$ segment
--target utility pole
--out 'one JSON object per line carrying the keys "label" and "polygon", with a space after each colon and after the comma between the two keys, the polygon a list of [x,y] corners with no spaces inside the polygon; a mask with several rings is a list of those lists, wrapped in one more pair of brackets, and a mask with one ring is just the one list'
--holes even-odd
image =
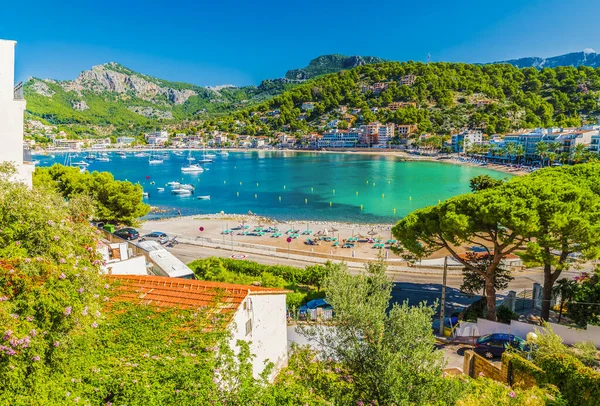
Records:
{"label": "utility pole", "polygon": [[441,297],[440,320],[440,325],[439,332],[440,336],[444,336],[444,324],[445,312],[446,292],[447,270],[447,256],[445,256],[444,259],[443,281],[442,286]]}

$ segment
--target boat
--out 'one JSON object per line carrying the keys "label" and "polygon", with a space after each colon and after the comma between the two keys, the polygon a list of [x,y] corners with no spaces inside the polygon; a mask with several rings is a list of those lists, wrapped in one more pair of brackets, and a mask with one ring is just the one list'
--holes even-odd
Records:
{"label": "boat", "polygon": [[139,152],[134,154],[135,157],[148,157],[149,155],[147,153],[143,152]]}
{"label": "boat", "polygon": [[73,166],[86,167],[90,165],[89,163],[84,161],[79,161],[81,162],[76,162],[72,163]]}
{"label": "boat", "polygon": [[111,159],[106,156],[101,156],[95,159],[98,161],[101,162],[109,162],[110,160]]}
{"label": "boat", "polygon": [[40,164],[40,160],[33,160],[32,164],[33,163],[35,165],[36,165]]}
{"label": "boat", "polygon": [[87,156],[84,158],[87,160],[95,160],[96,158],[96,156],[91,152],[89,152]]}
{"label": "boat", "polygon": [[103,152],[98,155],[101,157],[108,157],[108,154],[105,152]]}
{"label": "boat", "polygon": [[166,185],[170,187],[178,187],[182,184],[180,182],[174,181],[170,181],[172,182],[168,182]]}
{"label": "boat", "polygon": [[148,192],[143,192],[143,198],[148,198],[149,196]]}
{"label": "boat", "polygon": [[180,189],[173,189],[171,193],[175,195],[190,195],[192,194],[192,190],[184,189],[178,188]]}
{"label": "boat", "polygon": [[204,171],[204,170],[200,165],[196,164],[190,164],[190,165],[182,167],[181,171],[185,173],[200,173]]}
{"label": "boat", "polygon": [[165,188],[161,187],[160,187],[156,189],[158,190],[156,191],[160,192],[164,192]]}
{"label": "boat", "polygon": [[118,154],[116,155],[118,155],[122,158],[126,158],[126,156],[125,152],[121,151],[120,151],[116,153]]}
{"label": "boat", "polygon": [[219,155],[223,156],[227,156],[230,154],[226,151],[221,151],[220,150]]}
{"label": "boat", "polygon": [[181,185],[180,185],[179,189],[181,189],[190,190],[192,191],[196,188],[192,185],[188,184],[183,184]]}
{"label": "boat", "polygon": [[198,199],[201,200],[210,200],[210,195],[207,195],[203,196],[198,196]]}
{"label": "boat", "polygon": [[149,163],[150,165],[154,165],[163,164],[164,161],[160,158],[160,157],[154,150],[154,148],[153,148],[150,154],[149,159]]}
{"label": "boat", "polygon": [[177,151],[173,151],[173,154],[177,156],[183,156],[183,152]]}
{"label": "boat", "polygon": [[202,158],[198,159],[197,162],[200,163],[212,163],[213,161],[213,159],[211,158],[217,157],[213,154],[206,154],[206,150],[204,147],[203,151],[203,155]]}
{"label": "boat", "polygon": [[192,155],[191,152],[191,151],[192,150],[190,150],[187,157],[188,162],[190,162],[190,163],[196,160],[195,159]]}

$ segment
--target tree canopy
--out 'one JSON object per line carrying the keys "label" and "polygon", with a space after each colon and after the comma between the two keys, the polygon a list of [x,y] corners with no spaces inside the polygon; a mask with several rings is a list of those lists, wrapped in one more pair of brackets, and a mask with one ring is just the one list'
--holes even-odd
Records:
{"label": "tree canopy", "polygon": [[87,172],[81,173],[78,168],[56,164],[48,168],[36,168],[33,179],[34,188],[49,188],[58,192],[66,199],[82,196],[88,196],[94,207],[93,217],[97,220],[127,224],[131,225],[136,223],[138,218],[148,214],[150,207],[143,202],[142,196],[143,190],[141,186],[127,181],[115,180],[112,174],[108,172]]}

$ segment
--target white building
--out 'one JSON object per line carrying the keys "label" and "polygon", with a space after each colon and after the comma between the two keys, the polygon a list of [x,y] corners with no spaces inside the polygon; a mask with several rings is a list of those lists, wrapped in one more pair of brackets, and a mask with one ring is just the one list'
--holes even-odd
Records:
{"label": "white building", "polygon": [[107,240],[101,240],[97,247],[97,251],[101,254],[103,259],[102,272],[109,275],[150,275],[149,267],[147,265],[145,255],[136,255],[127,242],[114,242],[112,243]]}
{"label": "white building", "polygon": [[138,247],[145,251],[145,255],[148,259],[150,270],[154,275],[164,276],[173,278],[194,279],[194,274],[192,270],[180,260],[167,250],[158,242],[149,240],[150,241],[141,241],[137,243]]}
{"label": "white building", "polygon": [[309,111],[314,109],[315,105],[315,103],[313,102],[304,102],[303,104],[302,102],[301,109],[304,111]]}
{"label": "white building", "polygon": [[451,141],[452,145],[453,152],[463,152],[468,150],[470,146],[477,145],[481,145],[483,142],[483,135],[481,131],[467,130],[469,131],[464,131],[458,134],[452,135]]}
{"label": "white building", "polygon": [[181,280],[157,276],[141,276],[120,275],[109,277],[113,280],[120,282],[121,294],[113,300],[125,300],[138,304],[156,306],[160,308],[168,307],[184,309],[196,309],[200,315],[204,314],[212,318],[216,314],[222,315],[228,323],[231,334],[230,344],[231,348],[236,348],[235,343],[239,340],[248,342],[253,356],[253,374],[257,378],[264,369],[266,362],[272,362],[275,366],[270,377],[272,381],[280,369],[287,365],[287,347],[286,290],[281,289],[194,280]]}
{"label": "white building", "polygon": [[318,148],[353,148],[359,143],[360,133],[357,129],[352,129],[347,131],[339,130],[334,130],[324,133],[322,137],[317,142]]}
{"label": "white building", "polygon": [[0,149],[0,162],[11,162],[15,165],[17,172],[15,176],[15,180],[21,181],[31,187],[32,183],[32,174],[35,168],[29,154],[24,160],[23,135],[23,130],[24,114],[26,103],[23,97],[22,91],[19,87],[15,87],[15,76],[14,72],[15,60],[15,48],[16,42],[8,40],[0,40],[0,142],[2,146]]}
{"label": "white building", "polygon": [[135,139],[134,137],[122,136],[124,137],[120,137],[116,138],[116,140],[117,144],[122,145],[131,145],[134,141],[135,143]]}
{"label": "white building", "polygon": [[161,130],[162,131],[158,131],[147,133],[144,135],[147,143],[150,144],[154,144],[156,145],[163,144],[169,141],[169,139],[167,131]]}

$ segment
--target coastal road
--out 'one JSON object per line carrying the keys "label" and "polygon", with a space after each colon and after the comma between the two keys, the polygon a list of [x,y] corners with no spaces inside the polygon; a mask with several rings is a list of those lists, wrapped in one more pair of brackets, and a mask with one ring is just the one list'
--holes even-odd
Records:
{"label": "coastal road", "polygon": [[[200,246],[181,243],[169,249],[175,256],[185,263],[188,263],[196,259],[206,258],[212,256],[216,257],[229,258],[235,251]],[[432,269],[427,272],[419,273],[414,267],[411,272],[393,271],[387,270],[393,282],[413,283],[425,285],[440,284],[442,279],[442,273],[440,269]],[[513,275],[515,279],[511,282],[509,288],[518,292],[525,289],[531,289],[534,282],[543,283],[543,271],[539,268],[516,272]],[[288,265],[302,268],[313,263],[306,260],[300,259],[276,257],[252,253],[247,255],[247,260],[254,261],[266,265]],[[461,284],[463,279],[461,275],[448,275],[447,280],[447,286],[458,289]],[[349,270],[352,272],[358,272],[364,269],[362,265],[358,264],[349,264]],[[581,271],[568,271],[562,273],[561,277],[571,278]]]}

